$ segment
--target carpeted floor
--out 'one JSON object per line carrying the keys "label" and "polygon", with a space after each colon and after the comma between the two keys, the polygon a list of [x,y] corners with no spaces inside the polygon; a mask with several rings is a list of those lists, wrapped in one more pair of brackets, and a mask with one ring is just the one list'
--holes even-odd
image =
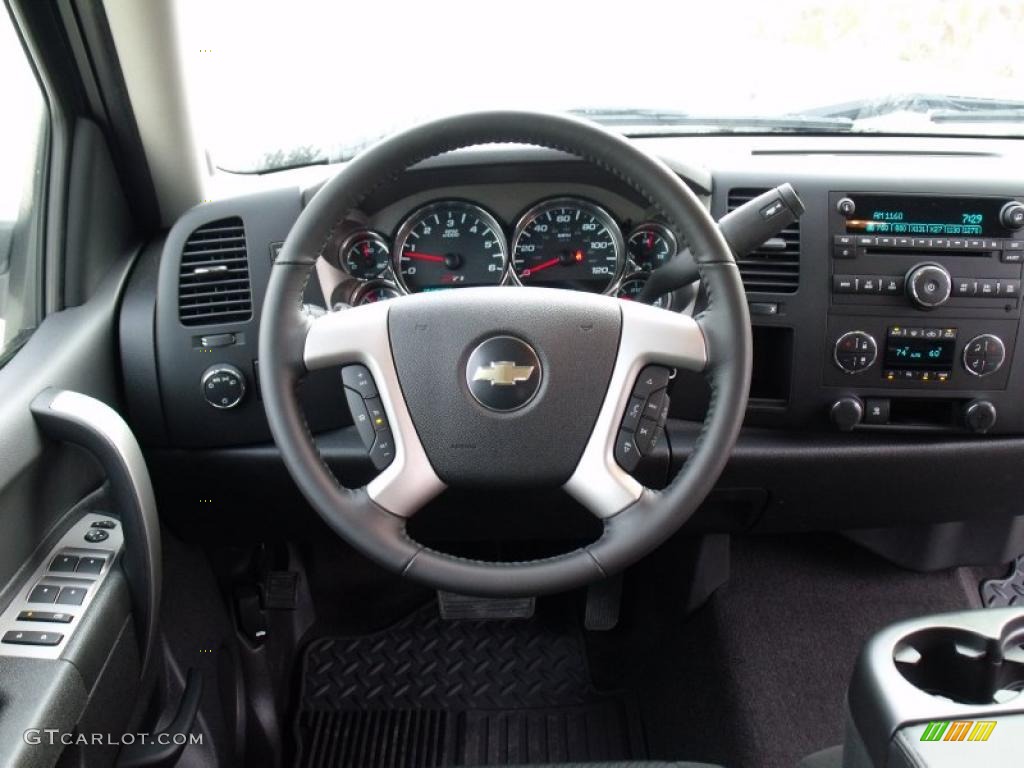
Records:
{"label": "carpeted floor", "polygon": [[900,619],[974,607],[978,598],[969,596],[973,575],[955,570],[929,574],[905,572],[835,536],[737,538],[732,544],[732,577],[703,608],[686,620],[658,611],[656,598],[634,608],[635,620],[628,654],[629,686],[640,700],[652,758],[681,758],[719,763],[732,768],[792,768],[803,756],[842,741],[846,687],[857,655],[865,640],[875,631]]}

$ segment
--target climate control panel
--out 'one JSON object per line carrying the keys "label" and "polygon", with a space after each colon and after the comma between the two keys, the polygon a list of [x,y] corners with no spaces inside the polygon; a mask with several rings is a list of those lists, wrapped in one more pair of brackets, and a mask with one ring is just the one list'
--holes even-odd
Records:
{"label": "climate control panel", "polygon": [[824,376],[826,385],[889,388],[917,388],[930,391],[965,389],[976,390],[1000,389],[1005,387],[1011,354],[1016,338],[1016,321],[962,319],[953,324],[915,325],[887,318],[831,317],[829,323],[829,349],[832,354]]}

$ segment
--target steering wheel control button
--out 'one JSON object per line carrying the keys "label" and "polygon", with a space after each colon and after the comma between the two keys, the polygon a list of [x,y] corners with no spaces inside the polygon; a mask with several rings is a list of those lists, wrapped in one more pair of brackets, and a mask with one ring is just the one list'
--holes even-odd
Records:
{"label": "steering wheel control button", "polygon": [[17,617],[18,621],[42,622],[57,623],[70,623],[73,618],[72,614],[63,612],[24,610],[19,613]]}
{"label": "steering wheel control button", "polygon": [[357,391],[346,387],[345,392],[346,398],[354,424],[367,451],[372,447],[376,435],[364,400]]}
{"label": "steering wheel control button", "polygon": [[80,606],[84,601],[87,590],[83,587],[72,587],[68,586],[61,589],[56,601],[60,605],[67,605]]}
{"label": "steering wheel control button", "polygon": [[371,426],[377,432],[389,429],[389,427],[383,407],[379,398],[371,398],[365,401],[366,408]]}
{"label": "steering wheel control button", "polygon": [[641,397],[646,398],[652,393],[660,389],[665,389],[670,381],[672,374],[669,369],[661,366],[647,366],[641,372],[634,387],[632,394],[637,397]]}
{"label": "steering wheel control button", "polygon": [[33,603],[53,603],[57,598],[59,591],[59,587],[44,584],[40,584],[33,588],[28,598],[28,602]]}
{"label": "steering wheel control button", "polygon": [[470,393],[479,404],[490,410],[504,412],[518,410],[530,402],[538,392],[542,377],[542,369],[540,359],[532,347],[520,339],[510,336],[496,336],[486,340],[477,346],[470,355],[466,368],[466,380]]}
{"label": "steering wheel control button", "polygon": [[109,538],[109,534],[106,530],[100,529],[90,529],[83,537],[86,542],[91,543],[99,543],[105,541]]}
{"label": "steering wheel control button", "polygon": [[386,428],[376,433],[376,438],[370,451],[370,458],[376,469],[381,470],[385,469],[395,459],[395,448],[393,436],[390,429]]}
{"label": "steering wheel control button", "polygon": [[51,562],[49,568],[50,572],[73,572],[77,569],[79,562],[79,557],[71,555],[57,555]]}
{"label": "steering wheel control button", "polygon": [[833,359],[838,368],[847,374],[858,374],[870,368],[875,362],[877,355],[877,343],[872,336],[862,331],[850,331],[839,337],[834,346]]}
{"label": "steering wheel control button", "polygon": [[992,334],[982,334],[971,339],[964,348],[963,355],[963,366],[968,373],[980,377],[986,376],[997,372],[1004,364],[1006,355],[1005,346],[1000,338]]}
{"label": "steering wheel control button", "polygon": [[220,410],[226,410],[236,407],[244,397],[246,389],[246,382],[244,374],[234,366],[223,364],[219,364],[206,369],[201,378],[201,390],[204,398],[209,405]]}
{"label": "steering wheel control button", "polygon": [[623,429],[619,431],[616,441],[614,451],[614,456],[616,461],[621,468],[627,472],[633,472],[636,468],[640,459],[640,453],[632,432]]}
{"label": "steering wheel control button", "polygon": [[641,456],[647,456],[652,452],[654,445],[658,428],[657,422],[647,418],[642,418],[635,434],[635,442]]}
{"label": "steering wheel control button", "polygon": [[81,557],[75,572],[90,575],[97,575],[101,573],[106,562],[106,559],[102,557]]}
{"label": "steering wheel control button", "polygon": [[97,528],[109,530],[113,530],[117,527],[117,523],[112,520],[100,520],[92,523],[91,526],[93,528]]}
{"label": "steering wheel control button", "polygon": [[343,367],[341,374],[344,386],[357,392],[363,399],[378,396],[377,387],[370,373],[366,367],[362,365],[351,365]]}
{"label": "steering wheel control button", "polygon": [[625,415],[620,428],[631,432],[635,431],[644,412],[645,408],[645,399],[638,397],[631,397],[626,409]]}
{"label": "steering wheel control button", "polygon": [[12,630],[7,632],[3,635],[2,642],[6,644],[28,645],[39,646],[57,646],[63,639],[63,634],[51,632],[32,631]]}
{"label": "steering wheel control button", "polygon": [[654,421],[660,426],[664,424],[667,418],[669,399],[666,390],[662,389],[652,393],[648,398],[644,410],[644,416]]}

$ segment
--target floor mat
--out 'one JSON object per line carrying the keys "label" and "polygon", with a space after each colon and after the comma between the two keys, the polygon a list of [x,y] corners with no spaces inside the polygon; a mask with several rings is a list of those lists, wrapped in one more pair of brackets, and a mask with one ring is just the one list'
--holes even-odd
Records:
{"label": "floor mat", "polygon": [[538,617],[529,621],[442,621],[432,603],[386,631],[364,636],[318,639],[309,645],[304,658],[300,704],[295,726],[299,765],[416,768],[469,765],[508,765],[543,762],[618,760],[647,756],[638,709],[628,695],[596,691],[592,684],[579,631],[571,625]]}

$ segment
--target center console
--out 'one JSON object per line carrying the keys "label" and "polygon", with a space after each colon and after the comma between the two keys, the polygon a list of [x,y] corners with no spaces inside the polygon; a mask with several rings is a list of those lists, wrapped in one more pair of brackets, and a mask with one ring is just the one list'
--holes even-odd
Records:
{"label": "center console", "polygon": [[840,428],[961,429],[982,433],[995,429],[999,418],[998,401],[1007,389],[1021,314],[1020,298],[1024,249],[1024,202],[1006,197],[972,197],[832,191],[829,196],[828,218],[830,297],[822,385],[844,389],[831,408],[832,421]]}

